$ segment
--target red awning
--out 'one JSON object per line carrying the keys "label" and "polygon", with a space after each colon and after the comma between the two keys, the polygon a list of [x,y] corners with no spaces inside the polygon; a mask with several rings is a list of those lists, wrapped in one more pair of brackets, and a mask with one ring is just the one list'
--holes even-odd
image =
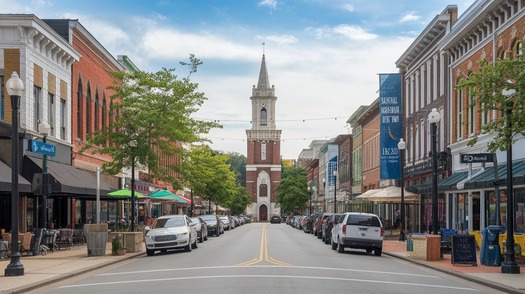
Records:
{"label": "red awning", "polygon": [[183,196],[178,196],[182,199],[185,200],[188,204],[191,203],[191,199],[189,199]]}

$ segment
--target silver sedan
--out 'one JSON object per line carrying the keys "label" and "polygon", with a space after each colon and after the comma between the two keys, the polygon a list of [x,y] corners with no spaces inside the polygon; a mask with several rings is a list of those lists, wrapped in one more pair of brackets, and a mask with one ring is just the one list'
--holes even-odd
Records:
{"label": "silver sedan", "polygon": [[168,215],[166,216],[162,216],[155,220],[151,227],[146,226],[145,242],[147,255],[152,256],[157,251],[165,252],[169,249],[174,249],[183,248],[185,251],[190,252],[198,247],[196,226],[187,215]]}

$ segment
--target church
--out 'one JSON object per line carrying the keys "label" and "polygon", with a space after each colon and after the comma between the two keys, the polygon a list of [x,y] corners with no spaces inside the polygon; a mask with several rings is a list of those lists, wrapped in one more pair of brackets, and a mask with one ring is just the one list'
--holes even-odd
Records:
{"label": "church", "polygon": [[247,140],[246,188],[252,199],[252,203],[247,209],[247,215],[251,215],[253,220],[264,222],[268,221],[272,215],[280,215],[280,210],[279,206],[276,202],[276,191],[281,179],[280,144],[281,130],[276,129],[275,121],[276,103],[275,89],[273,85],[270,86],[266,64],[265,55],[263,54],[257,86],[253,86],[251,99],[252,109],[251,129],[246,130]]}

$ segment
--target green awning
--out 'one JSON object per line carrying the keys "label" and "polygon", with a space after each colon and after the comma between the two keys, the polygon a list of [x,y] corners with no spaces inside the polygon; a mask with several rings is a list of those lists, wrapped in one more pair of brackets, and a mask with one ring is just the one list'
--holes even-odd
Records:
{"label": "green awning", "polygon": [[468,177],[468,173],[469,172],[466,171],[462,172],[458,172],[438,181],[438,190],[442,192],[454,190],[457,190],[457,184],[462,181]]}
{"label": "green awning", "polygon": [[[472,178],[465,182],[465,189],[476,189],[491,188],[495,187],[494,182],[495,179],[494,174],[494,167],[488,167],[485,171],[478,175]],[[525,160],[520,160],[512,162],[513,185],[520,185],[525,184]],[[497,166],[498,179],[504,181],[499,185],[505,187],[505,182],[507,178],[507,163],[502,163]]]}

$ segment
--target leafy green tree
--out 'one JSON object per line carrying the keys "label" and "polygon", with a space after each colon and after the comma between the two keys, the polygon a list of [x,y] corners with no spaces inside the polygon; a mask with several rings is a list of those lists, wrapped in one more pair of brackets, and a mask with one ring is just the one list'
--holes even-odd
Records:
{"label": "leafy green tree", "polygon": [[310,193],[307,188],[307,171],[303,168],[292,167],[290,168],[284,168],[282,175],[281,181],[277,189],[277,197],[276,201],[281,205],[281,213],[285,214],[296,213],[306,208],[310,195]]}
{"label": "leafy green tree", "polygon": [[193,195],[198,195],[209,201],[219,205],[228,205],[236,193],[235,175],[230,169],[230,165],[226,162],[228,157],[222,154],[218,154],[205,145],[200,146],[194,146],[187,152],[183,155],[181,175],[187,186],[189,186]]}
{"label": "leafy green tree", "polygon": [[230,200],[226,205],[230,210],[232,215],[236,215],[241,214],[245,211],[246,207],[251,203],[251,197],[246,190],[247,189],[243,186],[237,186],[236,188],[236,192]]}
{"label": "leafy green tree", "polygon": [[[483,114],[491,115],[495,112],[499,114],[495,117],[492,117],[483,125],[481,134],[476,134],[468,143],[469,146],[476,144],[480,135],[493,134],[494,136],[488,145],[488,151],[502,150],[503,151],[508,150],[516,140],[517,135],[525,135],[525,61],[521,55],[516,59],[507,59],[498,61],[494,64],[483,59],[480,63],[479,70],[473,71],[467,78],[462,80],[458,83],[457,88],[468,91],[469,103],[471,107],[479,107],[479,112]],[[510,127],[506,120],[510,119]]]}
{"label": "leafy green tree", "polygon": [[184,78],[179,78],[175,73],[175,69],[165,69],[152,73],[142,71],[128,72],[114,72],[110,73],[113,78],[113,85],[109,87],[113,92],[111,99],[112,119],[110,128],[102,128],[89,135],[88,139],[90,144],[81,151],[111,155],[112,160],[104,163],[102,168],[105,172],[113,175],[119,173],[125,167],[140,165],[148,168],[149,175],[157,179],[172,182],[176,186],[180,186],[176,171],[180,172],[180,166],[159,164],[161,157],[175,158],[181,155],[183,149],[179,143],[205,142],[206,140],[202,135],[208,133],[211,128],[220,127],[217,123],[197,120],[191,117],[207,99],[202,92],[197,92],[198,84],[190,82],[190,75],[196,71],[201,61],[190,54],[190,62],[181,65],[191,65],[189,75]]}
{"label": "leafy green tree", "polygon": [[237,185],[244,186],[246,185],[246,163],[247,159],[244,155],[237,153],[228,153],[228,157],[227,164],[228,162],[231,166],[231,170],[235,173]]}

